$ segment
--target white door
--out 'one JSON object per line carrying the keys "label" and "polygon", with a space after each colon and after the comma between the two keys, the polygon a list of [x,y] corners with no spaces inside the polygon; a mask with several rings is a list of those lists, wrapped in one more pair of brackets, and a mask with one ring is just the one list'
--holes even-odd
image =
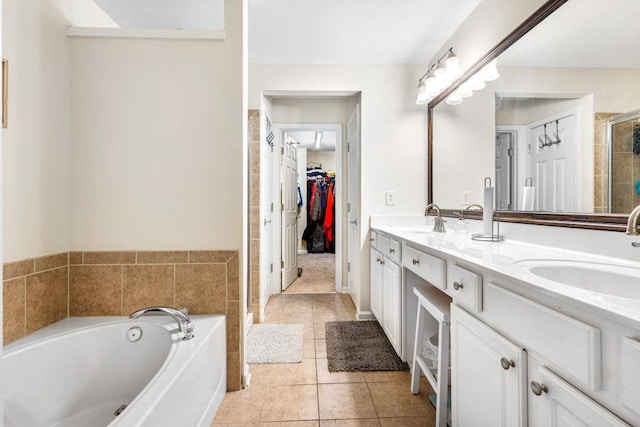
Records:
{"label": "white door", "polygon": [[533,359],[529,358],[531,365],[529,369],[530,373],[529,378],[530,383],[529,392],[529,427],[535,427],[629,427],[629,425],[610,412],[552,372],[544,367],[538,365]]}
{"label": "white door", "polygon": [[495,178],[496,194],[495,209],[500,210],[511,210],[515,209],[514,200],[514,165],[513,158],[515,145],[513,140],[515,135],[510,132],[498,132],[496,135],[495,160]]}
{"label": "white door", "polygon": [[393,262],[383,258],[382,275],[382,306],[383,327],[398,356],[401,352],[401,331],[402,319],[401,310],[402,288],[402,268]]}
{"label": "white door", "polygon": [[273,291],[274,260],[273,217],[274,206],[273,197],[273,182],[274,158],[275,154],[272,143],[267,142],[275,137],[268,136],[275,132],[269,116],[267,113],[267,108],[263,103],[263,108],[264,114],[261,121],[264,125],[264,133],[261,137],[261,169],[260,206],[261,217],[260,219],[262,227],[260,245],[260,263],[261,267],[260,280],[260,308],[262,314]]}
{"label": "white door", "polygon": [[282,149],[281,167],[282,209],[282,276],[282,291],[286,290],[297,277],[298,264],[297,259],[297,239],[298,235],[297,228],[297,169],[296,150],[294,145],[290,143],[284,143]]}
{"label": "white door", "polygon": [[347,155],[348,171],[347,175],[348,183],[347,209],[348,227],[348,244],[347,267],[348,292],[352,297],[358,310],[360,310],[360,293],[357,289],[360,250],[359,205],[360,179],[360,105],[356,105],[351,113],[347,126]]}
{"label": "white door", "polygon": [[526,352],[457,306],[452,304],[451,308],[452,392],[452,424],[457,427],[522,427],[527,425],[526,399],[527,357]]}
{"label": "white door", "polygon": [[530,168],[537,194],[535,209],[540,211],[573,212],[578,211],[578,149],[578,143],[575,113],[561,117],[545,119],[545,123],[533,125],[530,129]]}

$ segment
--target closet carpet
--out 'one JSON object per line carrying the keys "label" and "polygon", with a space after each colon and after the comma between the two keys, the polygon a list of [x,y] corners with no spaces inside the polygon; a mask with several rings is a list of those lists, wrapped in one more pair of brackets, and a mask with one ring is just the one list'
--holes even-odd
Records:
{"label": "closet carpet", "polygon": [[322,253],[318,254],[298,254],[298,267],[303,269],[302,276],[297,278],[289,287],[285,292],[286,294],[301,293],[326,293],[335,292],[335,268],[336,258],[335,254],[329,253]]}

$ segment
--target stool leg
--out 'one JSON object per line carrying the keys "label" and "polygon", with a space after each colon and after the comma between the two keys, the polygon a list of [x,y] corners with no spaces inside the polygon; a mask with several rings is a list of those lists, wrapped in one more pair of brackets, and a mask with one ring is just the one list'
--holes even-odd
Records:
{"label": "stool leg", "polygon": [[448,382],[449,372],[448,366],[449,360],[449,323],[443,322],[439,322],[438,366],[437,373],[437,388],[436,393],[437,397],[436,408],[436,427],[446,427],[447,423]]}
{"label": "stool leg", "polygon": [[416,325],[416,330],[414,342],[414,348],[412,366],[411,387],[411,391],[414,395],[419,393],[419,387],[421,368],[417,361],[418,357],[420,357],[424,342],[424,338],[425,320],[422,314],[422,307],[419,301],[417,308]]}

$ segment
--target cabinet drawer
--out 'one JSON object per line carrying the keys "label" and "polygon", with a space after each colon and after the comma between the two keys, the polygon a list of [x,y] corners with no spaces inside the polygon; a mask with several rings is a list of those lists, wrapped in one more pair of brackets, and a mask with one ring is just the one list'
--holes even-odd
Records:
{"label": "cabinet drawer", "polygon": [[400,242],[397,241],[392,239],[389,239],[389,247],[384,255],[385,255],[392,260],[397,263],[400,263],[401,259],[401,246]]}
{"label": "cabinet drawer", "polygon": [[371,245],[372,248],[376,248],[378,247],[378,243],[377,241],[378,237],[378,233],[374,231],[371,231],[371,235],[370,239]]}
{"label": "cabinet drawer", "polygon": [[532,350],[551,362],[550,366],[559,368],[594,391],[601,390],[601,330],[563,314],[507,290],[493,283],[488,283],[484,285],[485,291],[483,304],[485,317],[489,323],[506,335],[516,339],[524,347]]}
{"label": "cabinet drawer", "polygon": [[447,289],[456,304],[463,306],[476,312],[482,312],[482,276],[450,262],[447,277]]}
{"label": "cabinet drawer", "polygon": [[403,244],[402,250],[403,254],[402,261],[402,265],[433,285],[443,290],[446,285],[446,262],[441,259],[423,252],[407,245]]}
{"label": "cabinet drawer", "polygon": [[379,234],[377,234],[376,243],[376,249],[383,255],[387,255],[389,252],[390,243],[390,239],[387,237],[383,235]]}

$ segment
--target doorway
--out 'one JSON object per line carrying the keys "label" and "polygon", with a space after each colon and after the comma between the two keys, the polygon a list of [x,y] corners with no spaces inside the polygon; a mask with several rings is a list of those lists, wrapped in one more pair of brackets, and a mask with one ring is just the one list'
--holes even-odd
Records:
{"label": "doorway", "polygon": [[[283,203],[281,253],[283,254],[281,286],[281,291],[289,293],[323,293],[341,291],[343,243],[342,227],[343,203],[344,193],[343,189],[342,134],[342,124],[306,124],[278,124],[282,137],[280,178]],[[297,216],[288,210],[292,199],[296,201]],[[294,165],[297,170],[296,177],[291,176],[291,169]],[[295,227],[291,226],[292,219],[296,220]],[[292,274],[292,269],[295,264],[296,274]],[[290,191],[295,184],[296,192]]]}
{"label": "doorway", "polygon": [[[342,232],[338,233],[336,219],[338,215],[342,193],[337,190],[342,184],[342,167],[338,167],[338,142],[342,140],[342,126],[338,124],[322,126],[322,129],[313,124],[304,124],[291,130],[282,125],[285,148],[291,146],[295,148],[297,163],[297,240],[288,244],[295,248],[298,256],[297,276],[292,279],[283,277],[282,290],[291,293],[327,293],[336,291],[340,275],[338,257],[342,241]],[[283,235],[283,254],[287,253],[285,249],[287,236]],[[285,173],[283,168],[281,176]]]}
{"label": "doorway", "polygon": [[[350,240],[355,239],[353,246],[358,247],[361,226],[358,222],[360,196],[359,173],[359,154],[360,134],[360,92],[303,93],[279,91],[262,93],[260,119],[256,126],[260,134],[253,147],[261,160],[255,168],[257,174],[252,176],[252,182],[259,191],[253,199],[259,200],[259,206],[252,205],[251,215],[257,238],[252,238],[253,253],[259,254],[259,258],[249,263],[252,274],[252,310],[257,321],[262,321],[268,301],[273,295],[300,290],[295,284],[322,274],[312,265],[305,266],[305,260],[323,261],[331,267],[329,287],[322,289],[318,283],[312,286],[311,292],[348,293],[355,303],[359,298],[358,286],[348,287],[348,283],[357,283],[358,251],[349,251]],[[320,202],[324,213],[322,220],[327,218],[327,193],[333,195],[333,205],[329,221],[316,221],[316,227],[311,227],[308,208],[312,193],[307,185],[307,167],[321,169],[322,176],[317,183],[324,186]],[[310,234],[322,235],[323,243],[308,236],[302,240],[305,229]]]}

